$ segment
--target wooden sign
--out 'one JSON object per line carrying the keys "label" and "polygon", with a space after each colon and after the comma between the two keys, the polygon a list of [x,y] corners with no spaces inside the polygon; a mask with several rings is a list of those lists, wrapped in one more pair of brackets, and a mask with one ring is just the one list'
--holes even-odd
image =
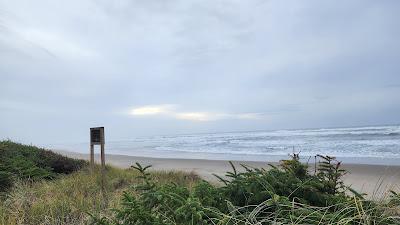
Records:
{"label": "wooden sign", "polygon": [[90,141],[91,145],[99,145],[104,144],[104,127],[96,127],[94,128],[90,128]]}
{"label": "wooden sign", "polygon": [[105,142],[104,127],[93,127],[95,128],[90,128],[90,163],[93,169],[94,165],[94,145],[100,145],[101,147],[101,153],[100,151],[101,158],[101,162],[102,168],[104,171],[105,165],[105,157],[104,146]]}

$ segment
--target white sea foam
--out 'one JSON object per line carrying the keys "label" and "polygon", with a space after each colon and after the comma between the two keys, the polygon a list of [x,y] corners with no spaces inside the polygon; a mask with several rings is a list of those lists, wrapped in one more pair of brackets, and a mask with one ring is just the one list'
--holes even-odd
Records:
{"label": "white sea foam", "polygon": [[[243,132],[181,135],[175,136],[160,136],[133,138],[131,140],[107,142],[107,151],[111,154],[138,155],[145,153],[152,154],[156,157],[160,155],[171,153],[177,155],[181,154],[188,158],[193,154],[213,154],[236,155],[273,156],[286,156],[294,151],[299,152],[304,156],[313,156],[317,154],[331,155],[339,157],[365,157],[389,159],[400,159],[400,126],[368,126],[370,127],[316,129]],[[87,153],[87,143],[78,143],[76,144],[52,145],[47,147]]]}

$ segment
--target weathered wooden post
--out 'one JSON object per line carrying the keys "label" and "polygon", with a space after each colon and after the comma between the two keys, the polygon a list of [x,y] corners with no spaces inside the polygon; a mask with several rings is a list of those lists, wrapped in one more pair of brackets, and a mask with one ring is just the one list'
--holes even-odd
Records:
{"label": "weathered wooden post", "polygon": [[92,173],[93,173],[95,168],[94,157],[94,145],[100,145],[101,151],[100,153],[101,157],[101,189],[103,197],[104,202],[104,207],[106,207],[108,203],[107,197],[105,191],[105,171],[106,173],[105,166],[105,147],[104,149],[105,142],[104,127],[93,127],[95,128],[90,128],[90,165]]}

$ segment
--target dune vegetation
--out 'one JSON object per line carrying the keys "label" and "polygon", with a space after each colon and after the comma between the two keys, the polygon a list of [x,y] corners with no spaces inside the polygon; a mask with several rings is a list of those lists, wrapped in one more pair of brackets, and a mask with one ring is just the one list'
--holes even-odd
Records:
{"label": "dune vegetation", "polygon": [[38,147],[20,144],[8,140],[6,141],[0,141],[0,192],[8,189],[12,187],[14,182],[21,181],[32,182],[45,179],[50,180],[55,178],[63,174],[69,174],[78,170],[86,166],[87,162],[83,160],[72,159]]}
{"label": "dune vegetation", "polygon": [[[0,224],[69,224],[87,224],[92,221],[91,216],[102,216],[111,215],[111,209],[119,206],[124,192],[129,191],[131,186],[139,182],[141,176],[136,170],[130,169],[126,170],[114,168],[109,166],[106,167],[105,191],[103,193],[100,186],[101,182],[100,170],[97,166],[93,172],[89,170],[85,161],[72,159],[38,148],[14,143],[9,141],[1,142],[1,174],[8,174],[2,178],[1,185],[6,179],[8,183],[0,194]],[[199,179],[196,175],[179,172],[153,172],[151,176],[156,182],[160,184],[173,182],[182,186],[190,186]],[[65,163],[64,170],[60,171],[57,165]]]}
{"label": "dune vegetation", "polygon": [[105,225],[149,224],[162,225],[176,224],[183,225],[204,225],[211,224],[226,225],[241,224],[245,225],[278,224],[400,224],[400,213],[399,194],[392,192],[390,198],[377,201],[368,200],[361,194],[344,185],[342,178],[346,171],[342,170],[340,163],[331,157],[321,156],[322,160],[319,164],[315,173],[310,174],[307,165],[300,162],[298,155],[293,155],[291,160],[283,160],[279,167],[272,166],[268,169],[251,168],[243,165],[245,172],[238,172],[232,163],[232,171],[227,173],[225,178],[219,177],[223,185],[216,186],[202,180],[198,182],[191,188],[175,184],[160,184],[153,180],[151,174],[147,172],[148,167],[143,167],[139,164],[133,166],[141,175],[142,183],[136,186],[129,192],[125,192],[122,196],[122,201],[119,207],[115,209],[112,216],[94,217],[94,224]]}
{"label": "dune vegetation", "polygon": [[[100,170],[97,166],[92,173],[87,166],[87,161],[77,160],[62,156],[50,151],[32,146],[23,145],[9,141],[2,141],[0,145],[0,174],[6,175],[0,177],[0,183],[2,187],[0,194],[0,225],[17,224],[88,224],[91,220],[91,215],[102,216],[111,214],[111,209],[116,207],[120,204],[122,193],[130,190],[132,185],[138,183],[140,174],[134,169],[123,170],[109,166],[106,167],[105,191],[103,193],[100,186],[101,182]],[[179,172],[161,172],[152,172],[152,178],[160,184],[173,182],[183,186],[191,186],[200,179],[195,175]]]}
{"label": "dune vegetation", "polygon": [[[251,168],[243,165],[244,171],[240,172],[232,165],[232,170],[222,177],[219,184],[212,184],[191,173],[154,171],[150,167],[137,164],[128,169],[118,169],[107,165],[105,189],[100,188],[101,178],[98,166],[92,171],[86,167],[86,162],[72,160],[69,165],[76,165],[76,169],[67,173],[58,173],[50,166],[43,167],[38,161],[32,160],[31,165],[46,169],[52,176],[44,176],[33,179],[24,172],[25,176],[19,176],[8,164],[7,171],[2,164],[1,173],[7,173],[11,184],[0,193],[0,224],[86,224],[119,225],[135,224],[140,225],[174,225],[217,224],[221,225],[236,224],[367,224],[400,224],[400,195],[394,192],[386,199],[372,201],[343,184],[342,178],[346,172],[334,158],[322,156],[316,171],[310,174],[307,165],[300,162],[297,155],[293,155],[292,159],[281,161],[280,167],[270,166],[264,169]],[[15,150],[21,147],[26,154],[30,148],[37,153],[46,150],[3,141],[0,150],[10,146]],[[14,157],[2,155],[2,163]],[[71,160],[66,157],[62,160]]]}
{"label": "dune vegetation", "polygon": [[[112,215],[112,209],[119,206],[124,192],[129,192],[133,184],[138,183],[139,172],[132,170],[123,170],[107,166],[107,169],[105,193],[102,193],[100,186],[100,172],[98,167],[92,174],[86,167],[80,171],[51,180],[45,180],[34,182],[35,183],[19,181],[8,193],[3,194],[0,205],[0,224],[49,224],[87,224],[92,221],[91,216],[107,216]],[[198,180],[197,176],[178,172],[153,172],[152,177],[158,184],[174,182],[182,186],[189,186]]]}

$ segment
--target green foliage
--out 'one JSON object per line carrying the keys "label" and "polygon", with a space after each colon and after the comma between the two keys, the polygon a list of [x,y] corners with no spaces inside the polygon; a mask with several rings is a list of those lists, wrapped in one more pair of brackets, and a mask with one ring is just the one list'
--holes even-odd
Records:
{"label": "green foliage", "polygon": [[41,148],[15,143],[11,141],[0,141],[0,192],[7,190],[12,186],[13,181],[18,180],[31,181],[35,181],[43,179],[51,179],[56,177],[60,174],[69,174],[80,169],[87,164],[85,161],[81,160],[72,159]]}
{"label": "green foliage", "polygon": [[[128,169],[120,169],[106,166],[106,178],[105,193],[108,200],[106,206],[104,203],[104,196],[101,191],[101,169],[99,165],[92,174],[85,168],[71,174],[51,180],[42,180],[35,182],[29,182],[17,181],[14,185],[4,196],[0,197],[0,225],[15,225],[78,225],[88,224],[91,219],[90,214],[93,218],[101,216],[112,216],[111,209],[117,207],[124,202],[124,191],[130,190],[130,186],[135,184],[142,185],[142,180],[137,177],[141,175],[136,170]],[[151,179],[155,181],[157,184],[178,183],[182,186],[189,186],[198,181],[193,179],[189,174],[182,172],[160,172],[150,172]],[[97,220],[95,224],[108,224],[104,218],[103,220]],[[127,198],[125,202],[130,202]]]}
{"label": "green foliage", "polygon": [[13,182],[12,178],[12,174],[9,172],[0,170],[0,190],[7,190],[11,187]]}
{"label": "green foliage", "polygon": [[[273,167],[269,170],[254,168],[242,165],[242,173],[231,163],[232,171],[227,173],[225,178],[216,176],[224,185],[220,187],[214,186],[205,181],[199,182],[192,188],[171,183],[159,184],[153,179],[147,171],[148,167],[144,167],[138,164],[132,167],[140,173],[141,184],[134,186],[132,190],[124,193],[122,203],[111,217],[94,217],[93,224],[125,225],[129,224],[186,225],[196,225],[217,224],[221,225],[240,224],[393,224],[399,224],[399,212],[388,211],[389,206],[365,200],[357,193],[350,195],[345,193],[353,193],[341,182],[345,171],[340,168],[341,164],[331,157],[321,155],[317,173],[313,175],[309,174],[307,165],[300,163],[298,155],[293,155],[291,160],[282,161],[280,167]],[[396,204],[397,193],[393,193],[393,199],[390,204]]]}
{"label": "green foliage", "polygon": [[400,193],[398,193],[394,191],[390,191],[390,197],[389,204],[396,206],[400,206]]}
{"label": "green foliage", "polygon": [[335,157],[325,156],[319,155],[317,156],[323,159],[323,161],[319,162],[317,176],[324,185],[324,188],[327,193],[331,194],[335,194],[339,192],[343,192],[347,189],[346,188],[341,178],[347,173],[346,171],[340,168],[341,164],[341,162],[337,161]]}
{"label": "green foliage", "polygon": [[281,162],[281,166],[283,170],[294,175],[296,177],[302,180],[306,179],[308,174],[308,165],[306,164],[301,163],[300,160],[299,154],[295,154],[295,152],[291,157],[293,158],[289,160],[282,160]]}

